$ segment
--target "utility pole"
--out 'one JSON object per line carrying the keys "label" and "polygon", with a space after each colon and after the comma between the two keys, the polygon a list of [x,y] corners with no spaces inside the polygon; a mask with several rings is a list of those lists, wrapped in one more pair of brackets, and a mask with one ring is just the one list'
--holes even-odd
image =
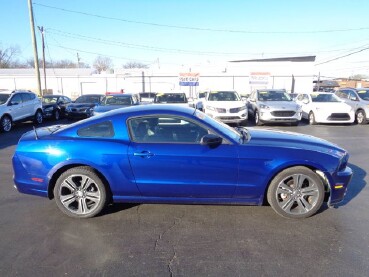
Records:
{"label": "utility pole", "polygon": [[77,53],[77,63],[79,69],[80,67],[80,57],[78,51]]}
{"label": "utility pole", "polygon": [[145,74],[143,70],[142,73],[142,92],[145,92]]}
{"label": "utility pole", "polygon": [[43,26],[38,26],[39,31],[41,32],[42,40],[42,49],[43,61],[43,65],[44,81],[44,90],[46,93],[47,89],[46,77],[45,58],[45,51],[44,34],[44,30]]}
{"label": "utility pole", "polygon": [[37,45],[35,33],[34,22],[33,11],[32,4],[32,0],[28,0],[28,3],[30,20],[31,34],[34,52],[34,62],[37,80],[38,88],[38,93],[41,97],[42,96],[41,85],[40,73],[39,69],[38,60]]}

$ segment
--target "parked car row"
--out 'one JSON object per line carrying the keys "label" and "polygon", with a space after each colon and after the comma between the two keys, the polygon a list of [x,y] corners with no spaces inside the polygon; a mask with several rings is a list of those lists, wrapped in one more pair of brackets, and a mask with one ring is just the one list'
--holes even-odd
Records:
{"label": "parked car row", "polygon": [[44,95],[41,102],[35,93],[28,91],[0,91],[0,131],[7,132],[11,130],[13,123],[32,119],[37,124],[41,124],[44,118],[58,120],[63,117],[72,120],[83,119],[115,109],[142,104],[171,104],[181,106],[192,106],[212,117],[225,123],[234,123],[240,125],[247,125],[248,119],[253,119],[256,125],[262,125],[266,123],[287,123],[297,126],[302,119],[308,120],[309,124],[328,123],[351,123],[366,124],[369,120],[369,88],[362,89],[342,88],[334,93],[318,92],[296,94],[292,95],[283,90],[273,89],[263,89],[254,91],[247,99],[242,97],[235,91],[215,91],[201,92],[196,99],[188,99],[184,92],[155,93],[110,93],[106,95],[98,94],[89,94],[80,96],[74,101],[64,95]]}

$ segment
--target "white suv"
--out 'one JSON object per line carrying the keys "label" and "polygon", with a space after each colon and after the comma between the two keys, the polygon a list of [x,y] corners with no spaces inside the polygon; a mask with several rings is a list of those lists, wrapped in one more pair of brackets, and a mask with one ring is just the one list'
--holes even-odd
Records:
{"label": "white suv", "polygon": [[247,111],[246,103],[244,102],[236,91],[210,91],[206,96],[202,103],[203,107],[203,111],[208,115],[225,123],[235,123],[243,125],[247,125],[248,114]]}
{"label": "white suv", "polygon": [[14,91],[0,91],[0,131],[5,132],[10,132],[13,123],[22,121],[33,120],[35,124],[41,124],[43,120],[42,103],[35,93],[29,91],[25,91],[18,90]]}

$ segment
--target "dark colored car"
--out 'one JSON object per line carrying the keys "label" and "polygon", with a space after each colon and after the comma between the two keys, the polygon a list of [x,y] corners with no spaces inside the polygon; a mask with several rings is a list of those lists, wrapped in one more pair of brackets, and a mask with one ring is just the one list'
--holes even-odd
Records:
{"label": "dark colored car", "polygon": [[72,103],[68,105],[67,106],[65,112],[66,117],[71,120],[74,119],[80,119],[87,118],[93,115],[93,111],[95,107],[95,106],[99,105],[104,97],[104,95],[100,94],[90,94],[86,95],[83,95],[79,97]]}
{"label": "dark colored car", "polygon": [[28,132],[21,137],[13,157],[14,181],[19,192],[54,198],[59,209],[69,216],[83,218],[95,216],[110,202],[147,203],[224,204],[247,205],[262,205],[266,200],[278,214],[290,218],[303,218],[311,216],[319,210],[326,199],[330,206],[342,201],[353,172],[347,165],[349,156],[347,152],[338,146],[322,139],[295,133],[249,128],[232,128],[192,108],[169,105],[139,105],[116,110],[70,125],[41,128]]}
{"label": "dark colored car", "polygon": [[51,118],[55,120],[59,120],[60,118],[65,116],[65,112],[66,106],[72,102],[70,98],[62,95],[46,95],[42,97],[43,114],[44,118]]}
{"label": "dark colored car", "polygon": [[103,98],[100,105],[95,107],[94,110],[93,114],[96,115],[112,110],[120,108],[127,107],[140,104],[139,98],[139,94],[123,93],[125,94],[108,95]]}

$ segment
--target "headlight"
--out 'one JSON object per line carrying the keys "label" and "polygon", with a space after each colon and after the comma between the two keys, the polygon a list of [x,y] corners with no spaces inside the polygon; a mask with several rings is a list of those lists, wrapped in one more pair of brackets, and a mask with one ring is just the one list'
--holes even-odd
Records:
{"label": "headlight", "polygon": [[269,106],[268,106],[264,104],[260,104],[260,109],[269,109]]}
{"label": "headlight", "polygon": [[53,111],[54,108],[53,107],[49,107],[44,109],[45,112],[49,112]]}
{"label": "headlight", "polygon": [[206,106],[206,109],[213,111],[215,111],[215,108],[210,106]]}

